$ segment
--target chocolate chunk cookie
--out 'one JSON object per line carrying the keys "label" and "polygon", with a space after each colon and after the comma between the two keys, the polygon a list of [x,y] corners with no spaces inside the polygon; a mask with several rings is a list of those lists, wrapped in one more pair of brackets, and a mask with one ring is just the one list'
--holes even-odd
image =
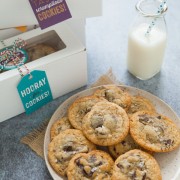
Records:
{"label": "chocolate chunk cookie", "polygon": [[68,111],[68,116],[69,120],[74,128],[81,130],[82,130],[82,121],[84,117],[91,109],[96,103],[103,101],[106,101],[102,98],[97,97],[95,96],[86,96],[88,97],[83,97],[76,100],[74,102],[69,108]]}
{"label": "chocolate chunk cookie", "polygon": [[127,112],[128,115],[131,115],[139,111],[150,111],[154,112],[156,111],[152,103],[147,99],[141,96],[132,96],[131,106],[130,107]]}
{"label": "chocolate chunk cookie", "polygon": [[57,51],[52,47],[48,45],[44,44],[37,44],[37,45],[30,47],[27,49],[26,50],[28,54],[29,60],[32,61],[48,55],[53,53]]}
{"label": "chocolate chunk cookie", "polygon": [[114,164],[114,163],[110,155],[102,151],[96,150],[89,152],[88,154],[84,153],[76,154],[70,161],[67,171],[68,180],[92,180],[111,180],[112,172],[112,168]]}
{"label": "chocolate chunk cookie", "polygon": [[130,131],[131,135],[133,138],[139,145],[148,150],[156,152],[168,152],[173,150],[179,146],[180,144],[180,129],[173,122],[173,121],[166,117],[162,115],[160,115],[156,113],[145,111],[140,111],[131,116],[130,123]]}
{"label": "chocolate chunk cookie", "polygon": [[67,117],[64,117],[58,120],[53,124],[51,128],[50,133],[51,140],[61,132],[67,129],[73,129],[73,128],[69,121]]}
{"label": "chocolate chunk cookie", "polygon": [[162,180],[162,178],[159,166],[156,160],[150,155],[140,150],[135,149],[135,150],[128,151],[128,152],[122,155],[117,158],[114,165],[113,170],[112,180]]}
{"label": "chocolate chunk cookie", "polygon": [[48,156],[49,162],[54,170],[60,175],[64,176],[65,174],[66,176],[66,170],[68,166],[70,160],[75,154],[80,153],[87,153],[91,151],[96,149],[95,145],[93,144],[84,137],[83,133],[79,130],[71,129],[69,129],[62,132],[51,141],[48,148]]}
{"label": "chocolate chunk cookie", "polygon": [[124,109],[123,109],[119,106],[113,103],[107,102],[100,102],[93,106],[93,107],[89,113],[84,117],[82,125],[83,132],[88,139],[92,142],[98,145],[104,146],[108,146],[116,144],[121,141],[124,140],[129,130],[129,120],[127,115]]}
{"label": "chocolate chunk cookie", "polygon": [[96,91],[95,91],[94,95],[105,98],[107,100],[110,102],[112,102],[118,105],[127,111],[131,104],[131,96],[126,92],[119,87],[118,87],[114,85],[107,85],[105,86],[104,86]]}
{"label": "chocolate chunk cookie", "polygon": [[129,151],[129,150],[138,149],[142,149],[133,139],[129,133],[124,140],[119,143],[108,147],[110,153],[115,159],[119,157],[121,155]]}

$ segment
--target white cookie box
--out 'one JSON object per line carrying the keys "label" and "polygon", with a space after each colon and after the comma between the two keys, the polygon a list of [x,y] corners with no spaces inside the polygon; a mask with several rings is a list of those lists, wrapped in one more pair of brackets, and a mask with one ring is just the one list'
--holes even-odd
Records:
{"label": "white cookie box", "polygon": [[[7,46],[11,45],[13,41],[19,37],[29,42],[35,41],[32,39],[37,39],[43,34],[52,30],[54,30],[64,43],[67,47],[50,55],[41,58],[37,60],[27,63],[27,67],[31,70],[45,70],[47,75],[54,99],[71,91],[83,86],[87,84],[87,59],[85,47],[82,44],[78,39],[70,30],[65,24],[59,24],[49,28],[42,30],[39,28],[22,34],[9,39],[5,40]],[[21,79],[20,75],[17,69],[14,69],[0,74],[0,107],[1,111],[0,122],[4,121],[25,111],[24,109],[17,90],[16,88]],[[43,40],[42,36],[39,41]]]}
{"label": "white cookie box", "polygon": [[[30,5],[29,0],[2,0],[0,8],[0,29],[4,29],[5,28],[21,26],[26,25],[38,24],[38,22],[36,18]],[[68,6],[70,10],[72,17],[71,19],[81,18],[85,18],[89,17],[98,16],[102,15],[102,0],[66,0]]]}

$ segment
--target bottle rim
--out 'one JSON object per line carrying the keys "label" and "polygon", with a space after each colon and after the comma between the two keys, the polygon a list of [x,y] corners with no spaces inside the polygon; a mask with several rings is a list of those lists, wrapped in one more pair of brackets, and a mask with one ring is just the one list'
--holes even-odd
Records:
{"label": "bottle rim", "polygon": [[163,17],[167,11],[168,9],[167,4],[164,4],[163,10],[161,12],[157,13],[151,13],[153,14],[145,12],[141,7],[142,3],[147,0],[139,0],[136,5],[136,10],[141,14],[146,17],[151,17],[156,18]]}

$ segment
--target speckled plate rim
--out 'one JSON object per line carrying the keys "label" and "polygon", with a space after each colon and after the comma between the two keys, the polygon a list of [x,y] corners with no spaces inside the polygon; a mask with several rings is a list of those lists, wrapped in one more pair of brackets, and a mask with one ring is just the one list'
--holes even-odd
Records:
{"label": "speckled plate rim", "polygon": [[[93,88],[87,89],[76,94],[70,97],[61,104],[54,113],[49,122],[46,131],[44,141],[44,154],[46,165],[51,175],[54,180],[64,180],[68,178],[61,177],[54,171],[48,161],[48,156],[47,158],[48,150],[48,145],[50,142],[50,129],[53,123],[65,115],[70,104],[76,99],[80,97],[87,96],[93,94],[95,90],[103,86],[99,86]],[[168,153],[156,153],[155,156],[160,166],[162,174],[163,180],[179,180],[180,178],[180,148]],[[133,87],[121,85],[116,85],[127,91],[132,95],[139,95],[145,97],[151,101],[159,113],[171,118],[180,128],[180,119],[170,106],[160,99],[152,94],[146,91]]]}

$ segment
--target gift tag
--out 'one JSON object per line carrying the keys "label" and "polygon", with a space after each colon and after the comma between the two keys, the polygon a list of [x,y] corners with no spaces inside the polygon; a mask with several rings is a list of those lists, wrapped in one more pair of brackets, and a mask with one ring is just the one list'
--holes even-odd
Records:
{"label": "gift tag", "polygon": [[65,0],[29,0],[30,3],[34,13],[38,21],[41,28],[42,29],[44,29],[50,26],[54,25],[72,17],[66,2]]}
{"label": "gift tag", "polygon": [[30,73],[32,74],[28,74],[23,77],[17,87],[18,91],[19,94],[23,104],[23,105],[27,115],[35,111],[52,100],[53,99],[51,91],[47,77],[45,71],[44,71],[35,70]]}

